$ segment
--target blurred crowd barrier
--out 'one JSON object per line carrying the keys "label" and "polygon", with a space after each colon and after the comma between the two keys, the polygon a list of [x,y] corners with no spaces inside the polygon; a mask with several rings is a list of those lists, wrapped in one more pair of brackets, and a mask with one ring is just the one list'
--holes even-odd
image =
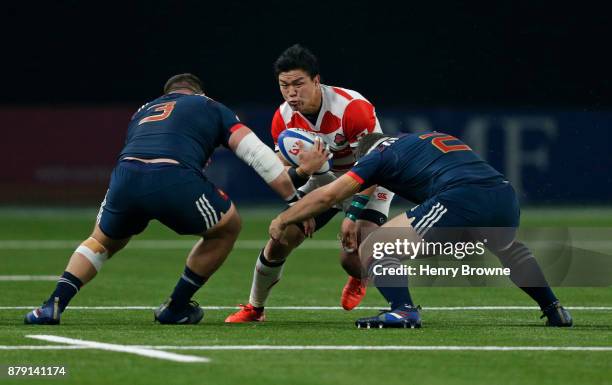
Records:
{"label": "blurred crowd barrier", "polygon": [[[557,110],[495,110],[407,109],[378,109],[377,113],[384,131],[391,134],[436,130],[457,136],[508,177],[520,194],[523,204],[612,204],[612,112]],[[127,124],[137,106],[99,107],[0,107],[2,138],[0,143],[3,165],[0,169],[0,205],[75,205],[98,204],[104,196],[112,168],[125,139]],[[219,149],[206,171],[207,176],[238,202],[247,203],[273,202],[277,198],[257,176],[228,150]],[[274,110],[263,108],[237,108],[238,115],[268,144],[272,144],[269,127]]]}

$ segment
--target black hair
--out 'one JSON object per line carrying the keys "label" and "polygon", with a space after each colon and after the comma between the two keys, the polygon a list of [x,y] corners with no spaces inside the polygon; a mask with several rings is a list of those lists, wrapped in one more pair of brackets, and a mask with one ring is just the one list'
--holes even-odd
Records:
{"label": "black hair", "polygon": [[298,69],[305,71],[312,78],[319,74],[319,65],[316,56],[309,50],[299,44],[294,44],[283,52],[277,59],[274,64],[274,72],[277,79],[280,73]]}
{"label": "black hair", "polygon": [[169,93],[178,89],[188,89],[196,93],[203,93],[202,84],[200,79],[196,76],[190,73],[183,73],[172,76],[168,79],[164,86],[164,94]]}
{"label": "black hair", "polygon": [[358,159],[366,155],[369,150],[374,146],[377,141],[384,138],[388,138],[389,136],[382,133],[372,133],[364,136],[360,139],[357,147],[356,154],[356,158]]}

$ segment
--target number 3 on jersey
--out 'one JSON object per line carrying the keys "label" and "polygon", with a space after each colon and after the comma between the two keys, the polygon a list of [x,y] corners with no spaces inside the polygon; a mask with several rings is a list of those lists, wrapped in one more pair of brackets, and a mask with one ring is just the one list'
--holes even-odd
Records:
{"label": "number 3 on jersey", "polygon": [[151,112],[158,113],[144,118],[139,121],[138,126],[144,123],[151,122],[161,121],[169,117],[173,110],[176,103],[176,100],[171,102],[158,104],[148,107],[147,111]]}
{"label": "number 3 on jersey", "polygon": [[[455,151],[471,151],[472,149],[468,146],[460,142],[460,140],[453,136],[442,133],[433,132],[435,133],[431,133],[418,136],[421,139],[433,138],[431,141],[432,144],[444,153]],[[446,142],[459,142],[459,144],[449,144]]]}

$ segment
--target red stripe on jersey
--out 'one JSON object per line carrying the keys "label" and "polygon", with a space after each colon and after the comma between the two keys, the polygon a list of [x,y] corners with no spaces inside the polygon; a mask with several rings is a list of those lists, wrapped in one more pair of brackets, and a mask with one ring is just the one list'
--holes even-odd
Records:
{"label": "red stripe on jersey", "polygon": [[240,123],[236,123],[236,124],[232,126],[229,130],[232,134],[233,133],[239,129],[246,126],[243,125],[245,124]]}
{"label": "red stripe on jersey", "polygon": [[351,177],[357,182],[362,185],[364,184],[364,180],[358,175],[354,172],[352,171],[350,171],[345,174]]}
{"label": "red stripe on jersey", "polygon": [[332,87],[333,91],[349,100],[353,100],[353,97],[345,91],[341,89],[336,87]]}

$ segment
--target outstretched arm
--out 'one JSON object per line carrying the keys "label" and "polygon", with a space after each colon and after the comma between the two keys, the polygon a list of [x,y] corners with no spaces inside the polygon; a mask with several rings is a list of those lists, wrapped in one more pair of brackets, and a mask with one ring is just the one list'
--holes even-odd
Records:
{"label": "outstretched arm", "polygon": [[331,183],[321,187],[308,194],[290,208],[283,212],[272,221],[269,230],[271,237],[276,240],[280,239],[285,228],[290,224],[297,223],[316,215],[331,207],[337,203],[360,191],[361,185],[352,178],[345,174]]}
{"label": "outstretched arm", "polygon": [[243,125],[232,133],[228,141],[229,147],[238,157],[255,170],[266,183],[279,195],[284,199],[288,201],[296,196],[296,191],[291,180],[282,163],[273,150],[267,146],[246,126]]}
{"label": "outstretched arm", "polygon": [[351,204],[341,225],[341,230],[340,232],[342,245],[345,251],[351,252],[355,250],[359,245],[360,240],[358,235],[359,227],[357,223],[361,212],[363,211],[377,186],[373,185],[353,196]]}

